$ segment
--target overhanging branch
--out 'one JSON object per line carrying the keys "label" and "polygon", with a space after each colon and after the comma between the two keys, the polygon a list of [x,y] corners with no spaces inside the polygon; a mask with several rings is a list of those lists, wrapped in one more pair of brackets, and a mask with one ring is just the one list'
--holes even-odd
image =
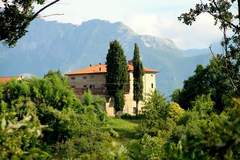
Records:
{"label": "overhanging branch", "polygon": [[49,7],[56,3],[60,1],[61,0],[56,0],[52,2],[42,8],[34,14],[31,18],[31,20],[35,19],[40,13]]}

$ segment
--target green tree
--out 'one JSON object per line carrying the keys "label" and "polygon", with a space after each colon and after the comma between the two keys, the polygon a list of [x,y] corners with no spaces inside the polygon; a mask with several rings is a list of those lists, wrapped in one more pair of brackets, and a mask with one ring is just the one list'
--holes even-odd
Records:
{"label": "green tree", "polygon": [[114,153],[110,152],[112,146],[111,143],[111,138],[107,131],[103,129],[104,121],[104,112],[99,108],[103,108],[101,99],[93,97],[89,92],[84,98],[82,104],[69,85],[66,77],[65,77],[59,72],[55,72],[51,71],[42,78],[37,80],[36,78],[30,79],[18,80],[12,81],[4,85],[0,85],[0,130],[0,159],[45,159],[49,158],[68,159],[113,159]]}
{"label": "green tree", "polygon": [[49,159],[49,154],[42,149],[40,145],[40,139],[43,130],[47,126],[43,126],[40,122],[37,115],[37,109],[34,103],[29,100],[31,99],[27,98],[20,97],[19,99],[12,101],[12,105],[9,107],[6,103],[2,101],[0,105],[0,149],[1,147],[0,154],[0,159]]}
{"label": "green tree", "polygon": [[181,89],[175,89],[172,94],[171,96],[171,100],[174,102],[179,102],[179,98],[181,93]]}
{"label": "green tree", "polygon": [[164,134],[161,136],[168,136],[171,132],[171,130],[175,127],[175,123],[173,118],[171,117],[172,113],[171,112],[173,111],[171,106],[166,100],[159,92],[155,91],[150,96],[144,103],[143,112],[143,119],[140,127],[143,134],[148,134],[152,136],[155,136],[159,134]]}
{"label": "green tree", "polygon": [[138,114],[139,110],[139,101],[143,100],[143,78],[144,72],[143,65],[140,58],[140,53],[139,48],[137,44],[135,44],[134,49],[133,65],[134,69],[133,71],[134,83],[133,85],[134,89],[134,97],[133,97],[136,102],[136,114]]}
{"label": "green tree", "polygon": [[46,0],[1,0],[0,3],[1,3],[0,12],[0,41],[4,41],[10,46],[14,45],[17,41],[19,39],[23,36],[24,36],[27,31],[26,29],[32,20],[33,20],[43,11],[47,8],[61,0],[55,0],[45,6],[39,10],[35,12],[33,7],[37,4],[38,5],[42,5],[44,4]]}
{"label": "green tree", "polygon": [[215,25],[218,25],[220,29],[223,33],[223,40],[222,45],[225,50],[225,55],[221,55],[221,62],[223,66],[223,73],[227,75],[227,79],[229,79],[234,90],[239,97],[240,93],[240,0],[205,0],[200,3],[196,4],[195,8],[192,9],[187,13],[182,14],[178,19],[188,25],[190,25],[195,21],[197,17],[203,13],[207,13],[215,19]]}
{"label": "green tree", "polygon": [[164,159],[165,155],[164,154],[164,145],[165,141],[160,137],[152,137],[146,134],[141,139],[134,141],[130,141],[129,145],[128,146],[128,154],[130,158],[128,159],[146,160],[155,160]]}
{"label": "green tree", "polygon": [[166,142],[165,147],[166,155],[166,159],[212,159],[216,160],[223,159],[236,160],[240,158],[239,143],[240,120],[239,116],[240,112],[239,103],[234,102],[233,106],[230,107],[219,115],[213,112],[214,108],[213,107],[214,103],[209,96],[200,96],[193,104],[193,109],[186,112],[181,119],[178,124],[179,124],[175,129],[170,137]]}
{"label": "green tree", "polygon": [[81,98],[81,102],[83,106],[87,106],[88,107],[83,107],[85,111],[86,110],[90,110],[95,113],[96,113],[96,115],[100,117],[98,118],[102,121],[104,121],[107,117],[105,110],[105,99],[99,96],[96,96],[92,95],[91,90],[87,90],[89,91],[84,92],[83,96]]}
{"label": "green tree", "polygon": [[201,66],[203,65],[198,65],[195,71],[195,74],[187,79],[184,83],[183,89],[176,94],[175,92],[174,96],[174,100],[179,103],[182,107],[187,109],[192,107],[191,102],[195,100],[198,96],[210,94],[212,99],[215,103],[214,109],[215,108],[219,113],[223,110],[225,105],[224,105],[229,98],[230,100],[232,96],[236,95],[234,89],[228,76],[224,71],[224,65],[222,62],[222,58],[220,57],[214,57],[210,62],[210,64],[205,67]]}
{"label": "green tree", "polygon": [[164,159],[166,155],[165,154],[165,144],[169,138],[172,134],[173,130],[176,128],[177,122],[181,119],[184,114],[184,110],[176,103],[171,103],[167,102],[163,96],[159,92],[155,92],[145,101],[145,105],[143,109],[143,115],[142,122],[140,126],[140,132],[141,130],[143,135],[140,139],[129,142],[128,148],[129,152],[128,153],[130,157],[133,157],[133,159],[138,159],[142,160],[149,159]]}
{"label": "green tree", "polygon": [[106,83],[108,94],[109,96],[114,98],[114,103],[115,111],[122,111],[124,107],[125,103],[124,102],[124,95],[125,91],[129,88],[129,86],[128,67],[125,55],[120,43],[116,40],[110,43],[110,47],[108,51],[106,65],[107,63],[107,68]]}

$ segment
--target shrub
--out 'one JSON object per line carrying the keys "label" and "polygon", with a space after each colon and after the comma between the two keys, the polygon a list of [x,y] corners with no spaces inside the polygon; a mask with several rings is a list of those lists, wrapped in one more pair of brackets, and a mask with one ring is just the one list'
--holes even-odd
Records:
{"label": "shrub", "polygon": [[171,131],[175,126],[175,122],[172,116],[173,113],[170,113],[174,111],[171,106],[161,94],[157,92],[153,92],[147,100],[145,101],[143,109],[143,118],[141,126],[141,129],[144,134],[146,133],[150,135],[155,136],[160,133],[160,132],[166,134],[163,132],[171,132]]}
{"label": "shrub", "polygon": [[89,92],[85,97],[85,99],[82,104],[70,87],[66,78],[59,73],[61,72],[50,72],[41,79],[35,79],[37,78],[8,82],[10,83],[0,86],[0,100],[1,104],[0,113],[0,120],[1,124],[0,135],[0,159],[13,159],[17,157],[20,159],[29,158],[33,158],[43,159],[51,157],[62,159],[75,159],[83,157],[90,157],[90,159],[101,157],[106,153],[106,157],[110,156],[110,152],[111,140],[109,133],[103,130],[102,127],[104,123],[104,113],[102,103],[102,99],[93,96]]}
{"label": "shrub", "polygon": [[240,131],[240,106],[236,107],[231,107],[227,110],[223,112],[219,115],[212,111],[213,107],[213,103],[210,98],[210,96],[200,96],[195,102],[192,110],[187,112],[183,117],[183,119],[187,119],[184,123],[176,127],[169,139],[166,141],[165,148],[167,159],[239,159],[240,157],[239,145],[240,139],[239,135]]}

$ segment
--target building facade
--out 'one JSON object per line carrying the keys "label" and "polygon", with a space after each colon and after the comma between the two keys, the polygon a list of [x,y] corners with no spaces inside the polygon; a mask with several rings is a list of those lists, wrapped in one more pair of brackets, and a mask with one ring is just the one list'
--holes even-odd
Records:
{"label": "building facade", "polygon": [[[107,93],[106,82],[106,75],[107,71],[106,66],[105,64],[100,64],[91,66],[77,70],[66,74],[68,76],[71,87],[74,89],[75,93],[79,96],[83,95],[83,93],[89,89],[90,89],[93,94],[96,95],[102,96],[102,97],[106,98],[106,104],[105,108],[108,115],[110,116],[114,116],[115,114],[113,103],[113,99],[109,97]],[[125,104],[124,108],[123,113],[127,113],[133,115],[137,114],[136,113],[136,103],[133,98],[133,66],[130,62],[128,65],[129,79],[129,83],[130,83],[128,92],[125,93]],[[144,68],[145,73],[143,77],[143,94],[145,98],[148,95],[152,92],[156,90],[156,74],[158,71],[148,68]],[[141,113],[142,103],[142,102],[139,102],[139,110]]]}
{"label": "building facade", "polygon": [[19,76],[0,76],[0,84],[5,84],[14,80],[21,80],[25,77]]}

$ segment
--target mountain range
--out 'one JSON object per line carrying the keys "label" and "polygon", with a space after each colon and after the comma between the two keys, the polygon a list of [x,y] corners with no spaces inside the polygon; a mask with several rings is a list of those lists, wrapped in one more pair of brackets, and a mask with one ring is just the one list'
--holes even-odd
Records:
{"label": "mountain range", "polygon": [[145,66],[159,70],[157,77],[157,86],[166,96],[170,95],[173,90],[182,86],[184,80],[192,74],[195,69],[197,64],[207,64],[211,56],[209,50],[210,49],[199,49],[183,50],[178,48],[173,41],[169,39],[156,37],[147,35],[140,35],[136,33],[122,22],[112,23],[102,20],[91,20],[83,23],[79,26],[68,24],[60,23],[53,21],[46,21],[41,19],[37,19],[32,23],[28,29],[28,33],[20,40],[14,48],[9,48],[1,43],[0,48],[0,75],[17,75],[25,73],[28,73],[41,76],[48,72],[48,70],[59,70],[65,73],[71,70],[87,66],[91,64],[105,63],[110,40],[119,40],[124,50],[128,60],[132,59],[133,55],[134,42],[139,45],[141,52],[142,60]]}

